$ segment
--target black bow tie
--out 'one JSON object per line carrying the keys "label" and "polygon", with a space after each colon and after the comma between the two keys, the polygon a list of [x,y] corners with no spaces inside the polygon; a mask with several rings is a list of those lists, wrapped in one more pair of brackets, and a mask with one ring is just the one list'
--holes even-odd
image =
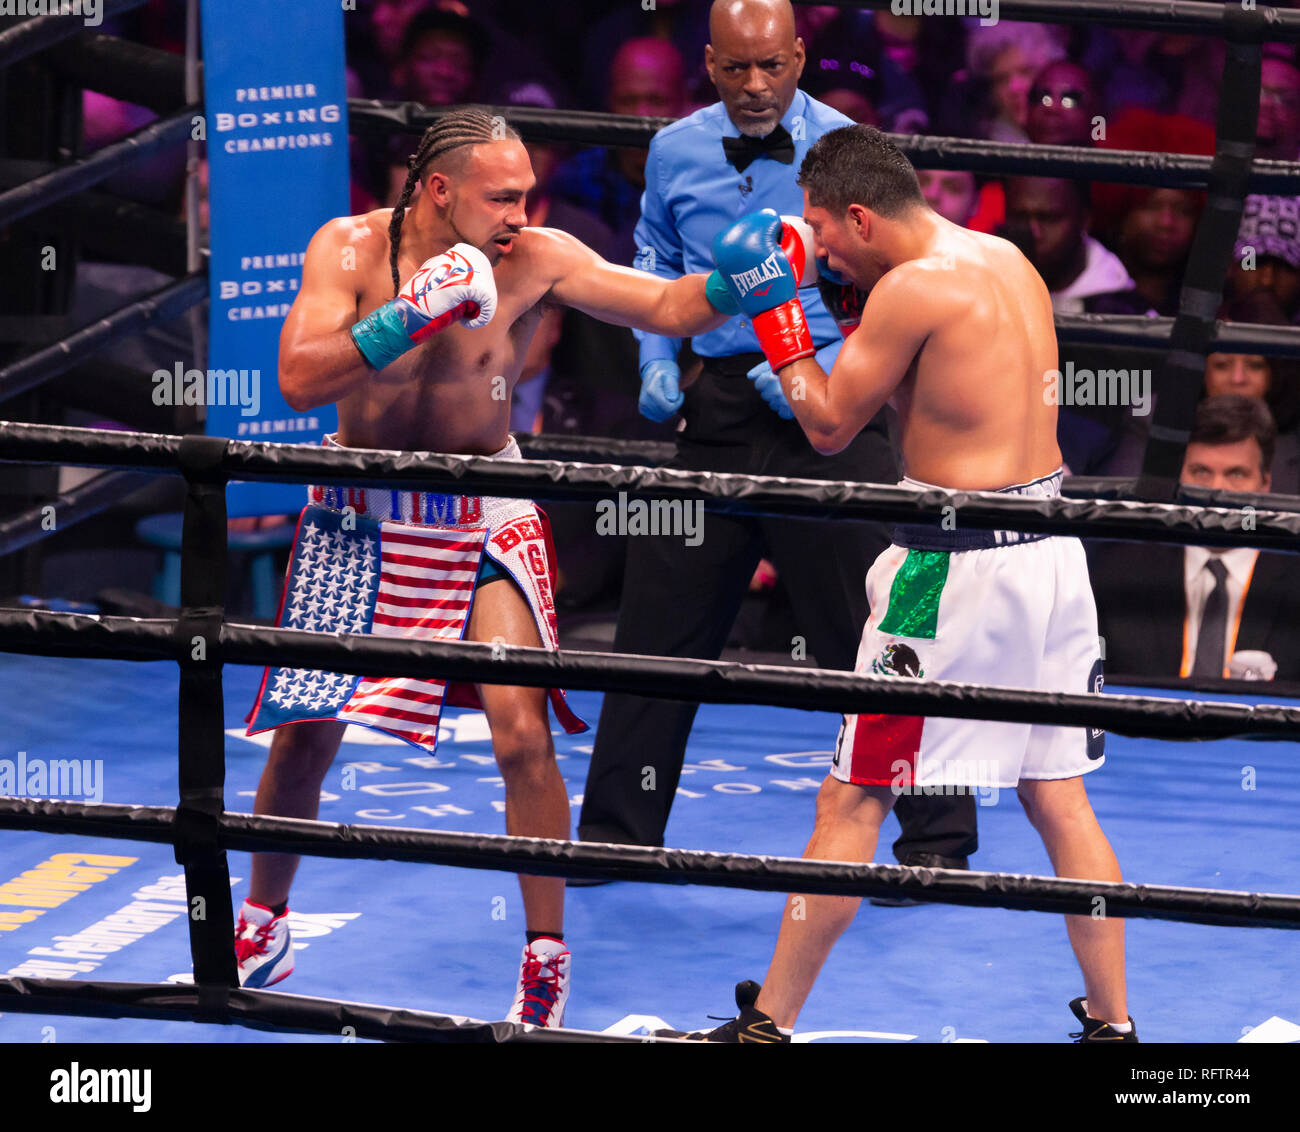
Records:
{"label": "black bow tie", "polygon": [[744,135],[737,137],[723,136],[722,142],[726,160],[735,167],[738,172],[742,172],[757,158],[764,155],[785,164],[792,164],[795,154],[795,146],[790,133],[779,123],[771,133],[761,138]]}

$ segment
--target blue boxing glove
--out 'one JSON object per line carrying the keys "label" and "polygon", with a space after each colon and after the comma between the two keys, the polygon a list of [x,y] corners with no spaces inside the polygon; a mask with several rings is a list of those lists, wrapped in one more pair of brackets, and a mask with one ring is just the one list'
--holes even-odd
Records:
{"label": "blue boxing glove", "polygon": [[641,366],[641,390],[638,401],[638,408],[642,415],[655,422],[666,422],[681,408],[684,398],[679,388],[680,370],[676,362],[666,359],[652,359]]}
{"label": "blue boxing glove", "polygon": [[[781,419],[790,420],[794,417],[793,411],[784,393],[779,377],[766,361],[752,368],[747,375],[765,402]],[[817,351],[814,356],[824,372],[829,373],[840,350],[843,342],[834,342]]]}
{"label": "blue boxing glove", "polygon": [[797,292],[806,265],[814,261],[811,251],[804,248],[801,240],[788,250],[781,245],[792,238],[793,229],[772,211],[749,214],[727,227],[714,238],[712,251],[720,274],[743,313],[750,317],[760,345],[774,371],[815,352],[811,336]]}

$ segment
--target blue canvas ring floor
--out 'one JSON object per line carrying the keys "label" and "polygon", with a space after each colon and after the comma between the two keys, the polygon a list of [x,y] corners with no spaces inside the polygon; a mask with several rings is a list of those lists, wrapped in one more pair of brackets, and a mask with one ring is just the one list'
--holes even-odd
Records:
{"label": "blue canvas ring floor", "polygon": [[[1060,1042],[1077,1026],[1065,1004],[1083,990],[1060,915],[937,905],[885,910],[866,905],[836,948],[799,1022],[798,1034],[810,1040]],[[291,897],[297,969],[275,990],[487,1018],[503,1017],[512,999],[524,926],[517,882],[509,874],[427,865],[306,858]],[[1280,893],[1300,893],[1300,748],[1291,743],[1239,741],[1172,743],[1109,736],[1106,765],[1086,779],[1093,804],[1129,881]],[[565,933],[574,958],[567,1026],[633,1032],[646,1016],[691,1029],[733,1012],[732,986],[765,973],[783,903],[780,895],[701,887],[622,883],[568,892]],[[0,761],[74,759],[102,765],[101,802],[175,805],[177,666],[0,655]],[[839,717],[770,707],[704,705],[697,718],[667,840],[677,847],[799,856],[811,830],[814,796],[827,768]],[[0,971],[23,974],[98,933],[105,949],[71,977],[145,982],[188,978],[189,960],[180,873],[169,846],[0,830],[0,887],[60,854],[118,857],[89,888],[21,923],[0,918]],[[1293,931],[1127,921],[1129,1004],[1144,1042],[1222,1042],[1300,1039],[1300,949]],[[322,821],[504,833],[503,791],[482,714],[450,711],[436,759],[380,734],[352,729],[325,783]],[[59,1042],[338,1041],[221,1026],[0,1014],[0,1042],[40,1042],[49,1026]],[[971,866],[984,870],[1051,875],[1046,855],[1011,790],[979,809],[981,847]],[[240,721],[253,699],[261,669],[226,667],[228,809],[250,811],[270,735],[244,739]],[[577,818],[593,734],[568,737],[556,728],[555,744]],[[249,855],[229,856],[236,901],[246,892]],[[577,692],[570,701],[584,719],[598,719],[600,695]],[[0,913],[24,911],[20,889],[0,889]],[[898,825],[889,818],[876,859],[885,861]],[[343,789],[348,764],[356,787]]]}

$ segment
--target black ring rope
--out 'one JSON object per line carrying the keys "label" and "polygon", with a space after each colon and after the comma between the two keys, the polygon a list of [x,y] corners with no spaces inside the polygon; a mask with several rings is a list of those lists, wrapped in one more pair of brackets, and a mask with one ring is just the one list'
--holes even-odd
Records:
{"label": "black ring rope", "polygon": [[[394,490],[431,490],[547,500],[608,500],[612,493],[626,492],[666,500],[709,499],[711,509],[733,514],[765,514],[809,518],[914,522],[945,514],[973,529],[1009,529],[1061,535],[1108,539],[1144,539],[1188,545],[1247,545],[1290,552],[1300,552],[1300,512],[1244,506],[1192,507],[1176,504],[1060,498],[1036,499],[989,492],[973,492],[668,469],[542,461],[515,461],[471,456],[402,452],[211,438],[220,448],[220,470],[228,479],[362,486],[375,483]],[[189,439],[160,434],[0,422],[0,461],[114,467],[175,474],[179,450]]]}
{"label": "black ring rope", "polygon": [[274,665],[376,676],[391,675],[634,694],[690,702],[760,704],[839,713],[875,712],[1022,723],[1103,728],[1134,737],[1189,740],[1236,737],[1300,740],[1300,708],[1147,697],[1048,692],[999,686],[934,681],[801,667],[453,641],[413,640],[268,627],[229,622],[200,625],[196,618],[139,618],[0,608],[0,649],[20,654],[138,661],[164,659],[188,663],[195,637],[202,637],[210,664]]}
{"label": "black ring rope", "polygon": [[[184,106],[185,60],[183,55],[108,34],[88,33],[70,39],[50,50],[46,58],[60,77],[81,87],[110,97],[144,106],[161,115],[175,112]],[[198,64],[201,75],[202,61]]]}
{"label": "black ring rope", "polygon": [[88,357],[152,324],[169,321],[208,298],[208,276],[204,270],[187,275],[138,300],[128,303],[60,340],[19,359],[0,370],[0,402],[22,394],[58,376]]}
{"label": "black ring rope", "polygon": [[[1062,146],[911,134],[888,135],[918,168],[965,170],[996,175],[1068,176],[1103,181],[1188,189],[1206,189],[1214,162],[1209,156]],[[528,107],[490,106],[486,108],[508,120],[527,141],[646,148],[655,132],[675,121],[671,118],[626,116],[600,112],[556,111]],[[349,124],[359,133],[420,132],[456,107],[429,107],[419,103],[349,99]],[[1256,163],[1248,181],[1251,192],[1300,193],[1300,162],[1267,160]]]}
{"label": "black ring rope", "polygon": [[60,532],[121,502],[136,491],[154,482],[153,477],[139,473],[117,471],[102,473],[62,493],[47,503],[36,505],[23,512],[0,519],[0,557],[21,550],[42,540],[55,531]]}
{"label": "black ring rope", "polygon": [[[54,202],[43,211],[38,225],[46,231],[54,230],[91,249],[106,262],[120,262],[151,268],[171,278],[183,277],[187,270],[185,221],[163,209],[134,201],[98,186]],[[0,191],[62,167],[58,162],[8,159],[0,161]],[[66,316],[49,315],[21,321],[10,315],[0,326],[17,324],[24,340],[37,340],[27,332],[37,318],[50,318],[65,332]],[[199,252],[206,258],[206,247]]]}
{"label": "black ring rope", "polygon": [[617,1035],[571,1029],[542,1029],[504,1021],[492,1022],[401,1008],[290,994],[272,990],[249,990],[225,987],[8,977],[0,979],[0,1012],[62,1015],[79,1017],[233,1024],[261,1031],[332,1035],[385,1041],[441,1043],[572,1042],[630,1043],[665,1042],[676,1044],[677,1039]]}
{"label": "black ring rope", "polygon": [[[499,835],[338,823],[224,812],[218,819],[220,849],[243,852],[274,851],[346,860],[386,860],[557,877],[578,877],[664,884],[688,884],[769,892],[851,896],[919,897],[929,902],[1059,914],[1094,914],[1100,898],[1107,917],[1165,920],[1219,926],[1300,929],[1300,896],[960,870],[937,869]],[[166,844],[174,837],[177,811],[163,807],[0,799],[0,827]]]}
{"label": "black ring rope", "polygon": [[[652,467],[664,464],[676,455],[676,447],[673,443],[619,439],[558,433],[518,434],[517,442],[525,458],[541,460],[571,460],[576,462],[633,464]],[[1278,493],[1228,493],[1184,484],[1179,501],[1201,507],[1252,507],[1258,510],[1300,511],[1300,495],[1285,495]],[[1062,495],[1075,499],[1129,500],[1136,480],[1134,476],[1096,476],[1072,475],[1063,478]],[[5,552],[1,541],[0,556]]]}
{"label": "black ring rope", "polygon": [[[13,17],[14,22],[0,31],[0,68],[3,68],[55,45],[84,31],[84,26],[75,20],[29,16],[24,18]],[[144,5],[149,0],[102,0],[102,16],[112,17]]]}
{"label": "black ring rope", "polygon": [[[207,298],[207,270],[184,277],[149,296],[126,305],[53,344],[0,368],[0,402],[52,379],[122,337],[134,333],[149,321],[167,321]],[[1106,345],[1149,350],[1154,354],[1168,350],[1174,319],[1167,317],[1057,313],[1054,317],[1059,342],[1086,345]],[[1218,322],[1209,345],[1210,351],[1280,357],[1300,357],[1300,327]],[[618,454],[620,443],[637,443],[608,438],[609,454]],[[675,446],[665,442],[665,453]]]}
{"label": "black ring rope", "polygon": [[[47,505],[35,505],[27,511],[0,521],[0,558],[32,544],[47,535],[47,507],[53,506],[60,530],[89,517],[152,481],[144,473],[109,472],[66,492]],[[675,445],[654,441],[637,441],[558,434],[520,435],[519,446],[527,457],[540,460],[615,460],[650,466],[663,464],[675,455]],[[1184,487],[1182,502],[1199,507],[1253,507],[1258,510],[1300,511],[1300,496],[1281,496],[1273,494],[1225,493],[1200,488]],[[1133,477],[1066,477],[1061,490],[1068,498],[1122,500],[1131,496],[1134,483]]]}
{"label": "black ring rope", "polygon": [[[139,300],[127,304],[65,338],[0,368],[0,401],[16,396],[56,377],[113,342],[135,332],[151,322],[166,322],[208,298],[206,269],[184,277]],[[1122,346],[1159,352],[1168,350],[1174,319],[1166,317],[1056,313],[1055,318],[1058,342],[1078,344]],[[1210,351],[1283,357],[1300,357],[1300,327],[1219,322],[1209,346]],[[619,455],[623,444],[652,444],[607,438],[607,454]],[[653,462],[663,462],[676,447],[669,442],[661,442],[663,455],[654,457]]]}
{"label": "black ring rope", "polygon": [[[1078,345],[1107,345],[1162,352],[1168,351],[1175,319],[1166,316],[1108,315],[1081,313],[1056,313],[1055,318],[1058,341]],[[1300,327],[1218,321],[1208,348],[1213,352],[1255,354],[1278,357],[1300,357]]]}
{"label": "black ring rope", "polygon": [[[207,269],[184,277],[135,302],[129,303],[53,344],[0,368],[0,401],[25,392],[58,375],[122,337],[137,331],[149,321],[167,321],[207,298]],[[1167,317],[1057,313],[1054,318],[1060,343],[1121,346],[1160,352],[1168,350],[1175,319]],[[1276,326],[1218,321],[1208,347],[1211,351],[1284,357],[1300,357],[1300,327]],[[617,452],[618,439],[609,438],[610,452]]]}
{"label": "black ring rope", "polygon": [[631,440],[615,438],[561,434],[519,434],[516,438],[522,454],[529,459],[573,460],[578,462],[623,463],[657,466],[666,463],[676,455],[677,447],[673,442]]}
{"label": "black ring rope", "polygon": [[11,223],[75,193],[92,186],[141,159],[175,143],[189,139],[193,126],[193,117],[202,113],[202,105],[194,104],[144,126],[121,140],[108,144],[91,154],[0,194],[0,226]]}

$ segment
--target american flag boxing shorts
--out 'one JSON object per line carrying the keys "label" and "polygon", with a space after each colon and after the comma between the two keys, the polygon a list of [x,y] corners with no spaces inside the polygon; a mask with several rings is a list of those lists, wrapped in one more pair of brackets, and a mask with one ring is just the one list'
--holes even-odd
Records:
{"label": "american flag boxing shorts", "polygon": [[[544,648],[558,648],[553,595],[554,557],[544,513],[528,500],[318,486],[309,488],[309,503],[300,516],[277,621],[278,627],[320,632],[340,632],[423,640],[460,640],[467,627],[482,556],[486,554],[517,586],[531,607]],[[431,753],[436,747],[442,706],[481,707],[475,686],[426,678],[358,676],[303,669],[267,667],[247,723],[249,736],[294,722],[336,720],[377,728]],[[571,711],[561,690],[549,690],[555,716],[569,734],[587,730],[587,724]],[[519,458],[513,440],[498,456]]]}

